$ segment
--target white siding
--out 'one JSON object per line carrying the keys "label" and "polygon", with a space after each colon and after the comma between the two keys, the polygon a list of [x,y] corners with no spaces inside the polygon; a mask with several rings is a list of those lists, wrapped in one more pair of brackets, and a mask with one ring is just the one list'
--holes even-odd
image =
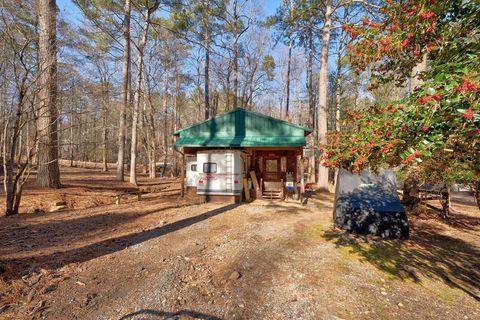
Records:
{"label": "white siding", "polygon": [[[239,195],[242,189],[242,180],[244,173],[244,163],[245,159],[241,151],[231,150],[218,150],[213,151],[203,151],[197,153],[197,168],[198,172],[197,181],[197,194],[222,195]],[[210,166],[208,165],[209,163],[216,164],[216,172],[204,172],[204,165],[207,167],[214,167],[214,165]]]}

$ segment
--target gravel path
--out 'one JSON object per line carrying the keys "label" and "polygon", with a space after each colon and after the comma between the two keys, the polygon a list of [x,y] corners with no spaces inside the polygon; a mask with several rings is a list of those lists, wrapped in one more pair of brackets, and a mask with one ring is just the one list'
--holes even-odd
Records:
{"label": "gravel path", "polygon": [[[416,240],[418,230],[413,230],[412,240],[404,242],[385,242],[364,237],[354,237],[330,230],[332,196],[315,194],[304,207],[292,203],[259,201],[241,205],[205,204],[167,209],[155,212],[153,203],[149,219],[124,235],[108,241],[119,244],[92,259],[73,261],[56,270],[52,279],[57,279],[54,290],[35,297],[30,305],[44,301],[44,305],[32,317],[51,319],[437,319],[441,316],[450,319],[480,319],[480,305],[476,297],[478,286],[478,273],[473,268],[470,275],[462,271],[464,260],[458,260],[460,273],[450,273],[450,282],[445,280],[437,269],[428,267],[428,263],[436,263],[426,253],[429,249]],[[460,253],[469,254],[472,266],[479,265],[477,248],[472,246],[469,251],[463,248]],[[32,309],[18,310],[25,314]],[[439,270],[450,267],[445,263]]]}

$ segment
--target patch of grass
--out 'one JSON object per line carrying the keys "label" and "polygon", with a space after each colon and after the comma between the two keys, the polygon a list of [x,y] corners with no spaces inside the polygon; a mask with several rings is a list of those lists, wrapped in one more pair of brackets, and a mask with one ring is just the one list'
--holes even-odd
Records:
{"label": "patch of grass", "polygon": [[479,270],[475,268],[479,260],[478,251],[468,243],[463,240],[440,234],[436,231],[418,231],[414,238],[407,242],[396,240],[385,240],[329,230],[324,232],[323,236],[326,241],[333,243],[338,251],[344,254],[345,260],[352,259],[362,262],[367,262],[385,274],[388,280],[399,280],[421,286],[429,291],[433,295],[445,301],[457,300],[465,293],[478,300],[480,296],[478,289]]}
{"label": "patch of grass", "polygon": [[310,231],[310,235],[314,238],[322,238],[325,232],[325,229],[323,224],[321,223],[316,223],[312,225]]}
{"label": "patch of grass", "polygon": [[352,247],[352,251],[361,253],[367,261],[376,261],[380,266],[382,270],[390,274],[398,274],[398,267],[404,260],[403,256],[401,253],[401,247],[397,244],[392,244],[386,243],[384,244],[372,244],[374,245],[367,244],[363,245],[359,244],[356,244]]}
{"label": "patch of grass", "polygon": [[325,239],[324,238],[324,236],[326,232],[330,227],[328,223],[323,221],[319,221],[311,225],[309,229],[307,230],[307,234],[308,238],[319,240]]}
{"label": "patch of grass", "polygon": [[393,241],[380,240],[378,241],[370,239],[365,236],[356,236],[352,234],[339,233],[332,230],[328,230],[323,233],[323,238],[330,242],[332,242],[336,245],[337,249],[344,253],[345,258],[357,260],[361,262],[369,262],[388,275],[392,277],[398,277],[402,269],[401,265],[405,262],[406,254],[405,250],[400,243]]}
{"label": "patch of grass", "polygon": [[457,295],[457,293],[454,289],[447,286],[443,286],[443,288],[435,290],[434,293],[437,296],[441,299],[447,301],[454,301]]}
{"label": "patch of grass", "polygon": [[445,301],[454,301],[459,297],[459,293],[460,293],[458,289],[451,287],[443,283],[438,282],[434,281],[431,281],[431,279],[426,279],[428,280],[423,281],[422,286],[424,288],[429,292],[435,296]]}
{"label": "patch of grass", "polygon": [[363,319],[380,319],[385,320],[390,319],[394,319],[390,305],[385,303],[383,299],[379,299],[378,296],[367,291],[362,296],[362,302],[365,306],[365,309],[369,309],[372,313],[365,315]]}

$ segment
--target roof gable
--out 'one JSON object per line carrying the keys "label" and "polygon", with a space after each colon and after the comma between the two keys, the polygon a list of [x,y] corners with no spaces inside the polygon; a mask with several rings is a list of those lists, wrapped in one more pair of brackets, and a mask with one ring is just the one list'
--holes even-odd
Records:
{"label": "roof gable", "polygon": [[221,114],[213,118],[174,132],[174,135],[179,136],[175,144],[178,146],[223,146],[227,147],[258,146],[301,146],[305,145],[305,136],[309,134],[312,130],[295,124],[243,109],[237,108],[232,111]]}

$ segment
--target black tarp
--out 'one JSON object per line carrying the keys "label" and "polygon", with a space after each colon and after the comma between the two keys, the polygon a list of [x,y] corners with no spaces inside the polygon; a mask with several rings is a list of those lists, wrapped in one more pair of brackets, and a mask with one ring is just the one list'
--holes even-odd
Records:
{"label": "black tarp", "polygon": [[359,174],[355,174],[341,168],[338,173],[335,196],[334,215],[334,222],[335,226],[348,231],[364,234],[374,234],[386,238],[399,238],[403,239],[408,238],[409,232],[408,220],[404,209],[397,194],[396,179],[395,174],[390,170],[382,170],[378,174],[364,170]]}

